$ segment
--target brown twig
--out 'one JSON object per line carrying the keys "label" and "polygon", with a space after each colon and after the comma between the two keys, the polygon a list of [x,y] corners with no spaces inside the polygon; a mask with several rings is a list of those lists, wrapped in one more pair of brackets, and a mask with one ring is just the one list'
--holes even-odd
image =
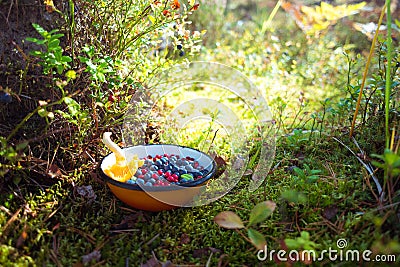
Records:
{"label": "brown twig", "polygon": [[17,220],[18,216],[20,213],[22,209],[22,208],[23,207],[19,208],[7,222],[3,228],[2,231],[2,235],[5,236],[6,236],[8,232],[8,228],[13,222]]}
{"label": "brown twig", "polygon": [[72,232],[78,233],[79,234],[88,240],[91,244],[95,245],[96,241],[96,239],[92,236],[77,228],[71,227],[67,227],[67,231],[68,230]]}

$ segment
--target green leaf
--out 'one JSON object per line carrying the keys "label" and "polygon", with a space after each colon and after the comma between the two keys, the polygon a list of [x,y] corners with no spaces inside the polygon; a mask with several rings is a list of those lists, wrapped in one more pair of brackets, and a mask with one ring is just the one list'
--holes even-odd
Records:
{"label": "green leaf", "polygon": [[231,211],[224,211],[215,216],[214,221],[216,223],[221,227],[228,229],[237,229],[244,228],[244,225],[242,221],[239,216],[235,213]]}
{"label": "green leaf", "polygon": [[60,110],[56,110],[56,112],[63,116],[65,119],[69,120],[73,117],[71,115],[67,113]]}
{"label": "green leaf", "polygon": [[300,236],[304,239],[307,240],[311,239],[310,238],[310,234],[306,231],[302,231]]}
{"label": "green leaf", "polygon": [[26,141],[25,142],[19,143],[16,147],[16,149],[17,151],[25,149],[29,143]]}
{"label": "green leaf", "polygon": [[105,82],[106,80],[105,75],[102,73],[98,72],[94,75],[96,79],[97,80],[101,82]]}
{"label": "green leaf", "polygon": [[58,29],[54,29],[50,31],[49,34],[49,35],[53,35],[59,31]]}
{"label": "green leaf", "polygon": [[78,59],[83,63],[86,63],[91,60],[85,57],[79,56],[78,55]]}
{"label": "green leaf", "polygon": [[51,35],[51,36],[50,40],[57,39],[58,39],[64,36],[64,34],[60,33],[59,34],[55,34]]}
{"label": "green leaf", "polygon": [[303,204],[307,202],[307,198],[305,194],[304,196],[304,193],[293,190],[286,190],[288,191],[284,191],[281,196],[283,198],[290,202],[298,203],[299,204]]}
{"label": "green leaf", "polygon": [[40,51],[31,51],[30,54],[34,56],[39,57],[39,58],[43,56],[43,53]]}
{"label": "green leaf", "polygon": [[61,60],[63,61],[61,62],[71,62],[72,60],[70,56],[62,56]]}
{"label": "green leaf", "polygon": [[313,175],[309,176],[308,177],[308,182],[311,183],[316,182],[319,178],[319,176]]}
{"label": "green leaf", "polygon": [[297,176],[301,177],[299,178],[305,177],[305,174],[303,170],[297,167],[296,167],[294,169],[293,167],[293,171],[297,174]]}
{"label": "green leaf", "polygon": [[297,249],[299,246],[299,242],[297,240],[293,239],[285,239],[284,241],[286,245],[289,249]]}
{"label": "green leaf", "polygon": [[58,47],[59,47],[60,41],[61,40],[55,39],[54,40],[50,40],[48,43],[48,48],[49,50],[53,50]]}
{"label": "green leaf", "polygon": [[255,230],[250,228],[249,230],[248,228],[248,236],[252,243],[257,249],[261,250],[265,248],[266,244],[267,244],[264,236],[259,232]]}
{"label": "green leaf", "polygon": [[68,79],[76,79],[76,72],[73,70],[68,70],[65,75]]}
{"label": "green leaf", "polygon": [[318,174],[322,172],[321,170],[312,170],[311,169],[310,174],[315,175],[313,174]]}
{"label": "green leaf", "polygon": [[152,15],[148,15],[148,17],[152,24],[156,24],[156,20]]}
{"label": "green leaf", "polygon": [[270,216],[272,214],[276,207],[276,203],[275,203],[271,201],[263,201],[265,202],[258,203],[252,210],[250,214],[249,225],[248,223],[249,226],[255,224],[260,223],[266,220],[266,218]]}
{"label": "green leaf", "polygon": [[31,42],[36,43],[40,41],[43,41],[36,38],[28,37],[24,40]]}
{"label": "green leaf", "polygon": [[57,72],[57,73],[61,75],[63,71],[63,69],[64,69],[62,65],[58,65],[56,66]]}
{"label": "green leaf", "polygon": [[46,117],[48,112],[47,112],[45,108],[40,108],[38,111],[38,115],[41,117]]}
{"label": "green leaf", "polygon": [[385,168],[385,165],[377,161],[373,161],[371,162],[373,166],[383,169]]}
{"label": "green leaf", "polygon": [[40,26],[40,25],[33,23],[32,24],[32,25],[39,34],[44,37],[49,33]]}
{"label": "green leaf", "polygon": [[72,116],[76,116],[79,112],[80,110],[80,106],[78,102],[77,102],[73,99],[69,97],[64,97],[64,101],[68,106],[69,112]]}

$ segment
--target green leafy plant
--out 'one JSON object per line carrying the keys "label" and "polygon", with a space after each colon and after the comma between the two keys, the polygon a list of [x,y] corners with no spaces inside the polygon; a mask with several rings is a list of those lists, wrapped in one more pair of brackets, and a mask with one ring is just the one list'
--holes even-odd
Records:
{"label": "green leafy plant", "polygon": [[31,257],[27,256],[21,256],[17,249],[5,244],[1,244],[0,247],[0,264],[3,266],[8,267],[15,266],[19,267],[26,266],[34,266],[35,264],[34,260]]}
{"label": "green leafy plant", "polygon": [[[239,216],[235,213],[231,211],[226,211],[222,212],[215,216],[214,221],[221,227],[228,229],[236,229],[240,235],[255,246],[258,249],[263,249],[266,245],[266,241],[264,236],[258,231],[249,227],[264,222],[272,214],[276,207],[276,203],[269,201],[266,201],[259,203],[251,210],[247,226],[245,226],[243,222]],[[241,232],[237,229],[243,229],[247,230],[247,237]]]}
{"label": "green leafy plant", "polygon": [[293,168],[293,171],[296,173],[297,177],[300,181],[304,181],[308,183],[312,183],[317,181],[319,178],[319,174],[323,171],[316,169],[311,169],[310,165],[304,164],[304,169],[301,169],[297,167]]}
{"label": "green leafy plant", "polygon": [[43,68],[43,74],[55,74],[54,69],[58,74],[62,74],[66,70],[70,69],[70,64],[69,64],[72,60],[70,56],[63,55],[64,51],[60,44],[60,38],[65,35],[61,33],[56,29],[52,30],[49,32],[44,29],[40,25],[33,23],[32,25],[35,29],[44,39],[40,39],[29,37],[25,39],[36,44],[44,47],[44,51],[36,50],[31,52],[31,56],[32,55],[41,59],[39,63]]}
{"label": "green leafy plant", "polygon": [[373,165],[384,170],[384,171],[388,173],[389,176],[396,176],[400,175],[400,155],[396,154],[396,153],[389,149],[385,149],[383,155],[372,154],[372,156],[382,160],[384,162],[383,163],[375,161],[372,162]]}
{"label": "green leafy plant", "polygon": [[318,244],[310,240],[310,234],[306,231],[301,231],[300,236],[293,239],[289,238],[285,239],[285,243],[288,247],[290,249],[296,249],[315,250],[317,247],[318,249]]}
{"label": "green leafy plant", "polygon": [[307,135],[303,130],[299,129],[295,129],[292,133],[287,136],[287,141],[290,147],[297,149],[298,149],[303,145],[309,141],[309,137]]}
{"label": "green leafy plant", "polygon": [[16,146],[13,146],[7,143],[7,139],[1,136],[0,137],[0,177],[4,177],[4,176],[9,170],[14,169],[14,170],[18,169],[22,169],[21,165],[18,164],[18,162],[21,158],[21,151],[23,151],[27,145],[26,141]]}
{"label": "green leafy plant", "polygon": [[108,56],[104,57],[101,55],[95,53],[95,49],[93,46],[89,47],[85,46],[82,50],[88,56],[79,56],[80,61],[86,65],[86,69],[85,71],[91,74],[90,78],[92,81],[92,85],[96,87],[100,87],[102,83],[104,83],[108,80],[106,76],[109,74],[115,74],[114,66],[114,62],[112,58]]}
{"label": "green leafy plant", "polygon": [[281,197],[289,202],[297,204],[305,204],[307,201],[307,197],[303,192],[299,192],[295,190],[286,190],[282,192]]}
{"label": "green leafy plant", "polygon": [[83,125],[88,121],[89,115],[87,110],[82,110],[81,106],[77,101],[70,97],[66,96],[63,98],[63,102],[67,105],[68,109],[68,113],[61,110],[57,110],[58,114],[59,113],[66,119],[70,122],[78,126]]}
{"label": "green leafy plant", "polygon": [[[388,197],[389,203],[392,204],[393,202],[393,198],[396,197],[396,190],[400,181],[400,154],[396,153],[390,149],[385,149],[383,155],[372,154],[372,156],[381,160],[381,162],[377,161],[372,161],[373,165],[383,170],[384,172],[384,176],[383,191]],[[397,197],[399,197],[398,192]]]}

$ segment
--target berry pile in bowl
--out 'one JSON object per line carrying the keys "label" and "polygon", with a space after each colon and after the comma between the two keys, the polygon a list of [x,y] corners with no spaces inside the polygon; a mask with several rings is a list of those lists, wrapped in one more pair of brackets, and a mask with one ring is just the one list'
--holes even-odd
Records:
{"label": "berry pile in bowl", "polygon": [[147,186],[168,186],[172,184],[183,184],[197,180],[202,178],[210,172],[210,170],[201,165],[195,158],[189,156],[183,157],[179,155],[165,153],[162,155],[154,155],[156,156],[149,155],[143,159],[143,165],[137,170],[132,178],[126,181],[130,184],[137,184]]}
{"label": "berry pile in bowl", "polygon": [[200,193],[204,185],[215,175],[216,169],[216,163],[210,156],[202,152],[192,148],[177,145],[165,144],[143,145],[133,146],[121,149],[114,143],[110,141],[110,134],[104,136],[103,141],[112,152],[102,159],[99,170],[100,176],[105,182],[115,196],[130,206],[141,210],[158,211],[171,209],[177,207],[188,206]]}

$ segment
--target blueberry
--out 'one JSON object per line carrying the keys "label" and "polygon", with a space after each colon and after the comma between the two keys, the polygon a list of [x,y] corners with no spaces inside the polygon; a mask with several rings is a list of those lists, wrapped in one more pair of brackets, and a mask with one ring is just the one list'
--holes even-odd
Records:
{"label": "blueberry", "polygon": [[153,171],[157,171],[158,169],[158,167],[154,165],[152,165],[151,167],[150,165],[150,170]]}
{"label": "blueberry", "polygon": [[137,177],[143,173],[139,170],[137,170],[134,176]]}
{"label": "blueberry", "polygon": [[144,176],[144,180],[146,181],[152,178],[152,174],[148,172],[148,174],[147,172]]}
{"label": "blueberry", "polygon": [[131,180],[131,179],[126,182],[129,184],[134,184],[137,182],[135,180]]}
{"label": "blueberry", "polygon": [[154,185],[150,182],[147,182],[146,181],[145,186],[151,186]]}
{"label": "blueberry", "polygon": [[171,170],[171,166],[169,164],[165,164],[164,166],[163,164],[163,170],[166,171]]}
{"label": "blueberry", "polygon": [[164,157],[159,160],[164,164],[167,163],[168,159]]}
{"label": "blueberry", "polygon": [[180,49],[179,56],[181,56],[181,57],[185,55],[185,53],[182,49],[181,51]]}
{"label": "blueberry", "polygon": [[197,171],[193,172],[192,173],[193,177],[203,176],[202,175],[202,173]]}
{"label": "blueberry", "polygon": [[10,103],[12,102],[12,98],[11,95],[5,92],[0,92],[0,102],[6,103]]}
{"label": "blueberry", "polygon": [[189,172],[192,172],[196,170],[192,167],[193,166],[188,165],[184,167],[186,168],[185,169]]}
{"label": "blueberry", "polygon": [[155,165],[159,167],[164,164],[162,162],[159,158],[157,161],[156,159]]}
{"label": "blueberry", "polygon": [[189,162],[185,160],[185,161],[182,162],[182,165],[187,166],[189,165]]}
{"label": "blueberry", "polygon": [[180,50],[184,47],[180,44],[178,44],[177,47],[178,50]]}
{"label": "blueberry", "polygon": [[177,168],[179,167],[173,166],[171,168],[172,172],[178,172],[179,169]]}
{"label": "blueberry", "polygon": [[183,174],[187,174],[188,173],[186,169],[182,168],[179,168],[178,172],[182,175]]}
{"label": "blueberry", "polygon": [[153,178],[152,178],[147,182],[149,182],[153,184],[157,183],[155,182],[157,181]]}
{"label": "blueberry", "polygon": [[142,185],[145,183],[143,179],[139,178],[136,180],[136,182],[137,184]]}

